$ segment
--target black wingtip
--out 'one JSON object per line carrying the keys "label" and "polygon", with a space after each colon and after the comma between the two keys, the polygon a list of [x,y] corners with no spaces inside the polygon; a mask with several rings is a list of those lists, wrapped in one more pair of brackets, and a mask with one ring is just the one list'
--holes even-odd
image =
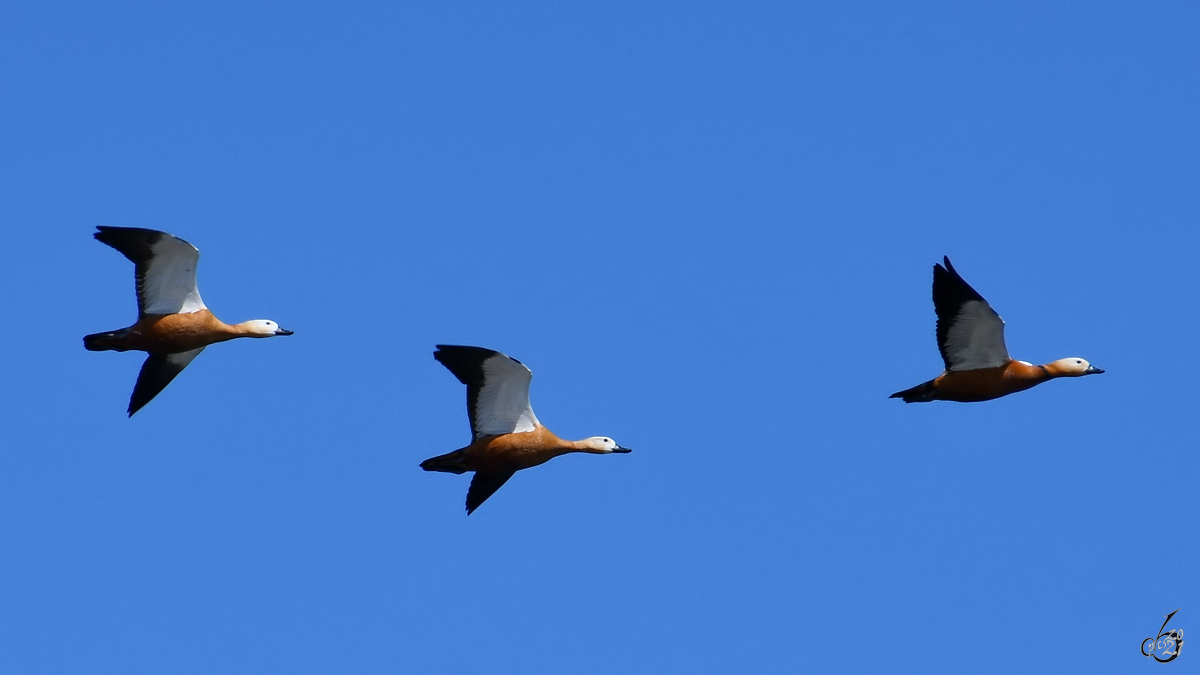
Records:
{"label": "black wingtip", "polygon": [[935,264],[933,290],[935,306],[941,306],[956,313],[960,304],[970,300],[983,300],[982,296],[969,284],[962,277],[952,265],[948,256],[944,256],[944,267],[940,264]]}
{"label": "black wingtip", "polygon": [[143,408],[150,400],[141,401],[135,389],[135,391],[129,402],[127,409],[127,418],[132,418],[132,416]]}
{"label": "black wingtip", "polygon": [[512,477],[515,471],[487,473],[476,472],[470,484],[466,498],[466,506],[467,516],[472,513]]}
{"label": "black wingtip", "polygon": [[109,226],[97,226],[97,232],[92,234],[95,239],[117,250],[133,263],[142,264],[148,262],[153,256],[152,246],[161,240],[166,233],[160,231],[141,228],[136,228]]}
{"label": "black wingtip", "polygon": [[469,516],[486,500],[486,497],[479,499],[477,494],[474,496],[470,488],[465,501],[465,507],[466,515]]}
{"label": "black wingtip", "polygon": [[947,274],[955,278],[962,279],[955,269],[948,256],[944,256],[942,263],[935,263],[934,268],[935,279],[941,274]]}
{"label": "black wingtip", "polygon": [[465,507],[466,515],[469,516],[485,501],[481,499],[473,499],[473,495],[471,489],[469,489],[465,500]]}
{"label": "black wingtip", "polygon": [[433,354],[434,358],[454,374],[461,383],[469,385],[474,384],[482,384],[484,379],[482,367],[483,362],[499,353],[494,350],[472,346],[446,345],[436,345],[437,350]]}

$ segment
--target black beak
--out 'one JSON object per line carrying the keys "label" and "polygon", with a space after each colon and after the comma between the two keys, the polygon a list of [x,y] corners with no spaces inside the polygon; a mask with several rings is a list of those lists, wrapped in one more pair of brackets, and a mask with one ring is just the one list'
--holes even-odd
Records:
{"label": "black beak", "polygon": [[1084,375],[1091,374],[1103,374],[1105,371],[1102,369],[1097,368],[1093,366],[1089,366],[1089,368],[1085,370]]}
{"label": "black beak", "polygon": [[280,328],[273,335],[280,336],[289,336],[294,334],[294,331],[284,329]]}
{"label": "black beak", "polygon": [[614,453],[629,453],[633,450],[626,448],[620,446],[616,446],[612,451]]}

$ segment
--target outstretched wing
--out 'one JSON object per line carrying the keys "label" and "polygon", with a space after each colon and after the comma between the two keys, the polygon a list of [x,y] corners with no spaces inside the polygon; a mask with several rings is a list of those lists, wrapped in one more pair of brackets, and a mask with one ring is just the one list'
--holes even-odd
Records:
{"label": "outstretched wing", "polygon": [[468,516],[514,475],[515,471],[507,472],[492,472],[484,473],[476,472],[470,485],[466,500],[466,508]]}
{"label": "outstretched wing", "polygon": [[540,425],[529,403],[529,388],[532,372],[518,361],[499,352],[485,348],[465,346],[438,345],[434,357],[451,371],[459,381],[467,386],[467,401],[468,413],[474,439],[485,436],[532,431]]}
{"label": "outstretched wing", "polygon": [[128,413],[130,417],[148,403],[170,383],[205,347],[189,351],[171,354],[150,354],[144,363],[137,379],[129,404]]}
{"label": "outstretched wing", "polygon": [[140,318],[148,314],[188,313],[206,309],[197,288],[196,279],[199,251],[189,243],[164,232],[139,228],[98,226],[95,238],[119,251],[135,264],[136,286]]}
{"label": "outstretched wing", "polygon": [[933,299],[938,320],[936,330],[938,345],[948,371],[961,371],[1003,366],[1010,361],[1004,339],[1004,322],[981,295],[962,279],[950,262],[949,257],[944,257],[945,266],[934,264]]}

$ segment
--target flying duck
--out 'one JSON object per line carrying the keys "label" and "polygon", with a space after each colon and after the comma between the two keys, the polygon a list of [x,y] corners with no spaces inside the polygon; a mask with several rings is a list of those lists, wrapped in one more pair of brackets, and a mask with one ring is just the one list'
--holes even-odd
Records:
{"label": "flying duck", "polygon": [[233,325],[224,324],[206,308],[197,289],[196,278],[199,251],[188,242],[161,231],[138,228],[98,226],[95,239],[114,248],[134,263],[139,320],[129,328],[88,335],[83,338],[85,348],[91,351],[144,351],[149,354],[141,369],[128,406],[130,417],[156,396],[208,345],[240,337],[262,338],[294,334],[269,320],[253,320]]}
{"label": "flying duck", "polygon": [[943,264],[934,264],[933,299],[937,316],[936,334],[939,349],[945,364],[945,371],[936,378],[912,388],[892,394],[890,398],[901,398],[907,403],[940,400],[967,402],[985,401],[1028,389],[1048,380],[1060,377],[1077,377],[1105,372],[1081,358],[1064,358],[1041,366],[1009,358],[1004,339],[1004,322],[981,295],[972,288],[955,270],[946,256]]}
{"label": "flying duck", "polygon": [[467,406],[473,441],[461,449],[425,460],[420,466],[425,470],[460,474],[470,471],[475,472],[466,497],[466,510],[469,515],[511,478],[516,471],[540,465],[558,456],[573,452],[604,454],[631,452],[607,437],[593,437],[578,441],[569,441],[560,438],[539,423],[530,405],[529,390],[532,372],[519,361],[494,350],[469,346],[438,345],[433,357],[445,366],[461,382],[467,386]]}

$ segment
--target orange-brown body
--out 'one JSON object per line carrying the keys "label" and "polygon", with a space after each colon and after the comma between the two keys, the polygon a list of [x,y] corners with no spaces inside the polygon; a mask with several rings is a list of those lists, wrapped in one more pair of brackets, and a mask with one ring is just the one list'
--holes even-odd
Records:
{"label": "orange-brown body", "polygon": [[589,451],[575,442],[562,439],[544,427],[539,426],[532,431],[481,437],[465,447],[448,454],[430,459],[426,463],[443,466],[452,465],[456,473],[471,471],[487,473],[510,472],[533,467],[544,463],[555,457],[572,452]]}
{"label": "orange-brown body", "polygon": [[936,378],[912,388],[892,394],[891,398],[901,398],[907,403],[940,400],[963,402],[976,402],[990,400],[1028,389],[1048,380],[1063,377],[1076,377],[1104,372],[1082,359],[1066,358],[1043,365],[1032,365],[1025,362],[1010,360],[1002,366],[954,371],[946,371]]}
{"label": "orange-brown body", "polygon": [[226,324],[215,317],[210,310],[206,309],[188,313],[145,315],[129,328],[89,337],[88,349],[124,351],[135,350],[156,353],[172,354],[196,349],[220,342],[248,335],[247,331],[239,327]]}
{"label": "orange-brown body", "polygon": [[1036,366],[1013,360],[1001,367],[959,371],[947,371],[932,381],[932,386],[936,393],[934,399],[962,402],[976,402],[994,399],[1031,388],[1054,377],[1045,366]]}

